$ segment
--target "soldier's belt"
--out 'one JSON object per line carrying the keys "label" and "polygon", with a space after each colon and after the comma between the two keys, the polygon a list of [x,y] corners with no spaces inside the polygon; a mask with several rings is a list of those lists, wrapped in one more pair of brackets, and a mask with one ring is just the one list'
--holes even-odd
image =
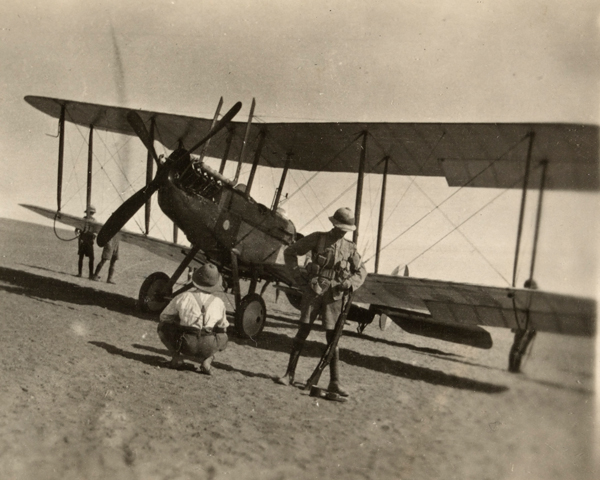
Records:
{"label": "soldier's belt", "polygon": [[319,272],[318,276],[329,280],[333,280],[337,274],[336,270],[332,269],[324,269]]}

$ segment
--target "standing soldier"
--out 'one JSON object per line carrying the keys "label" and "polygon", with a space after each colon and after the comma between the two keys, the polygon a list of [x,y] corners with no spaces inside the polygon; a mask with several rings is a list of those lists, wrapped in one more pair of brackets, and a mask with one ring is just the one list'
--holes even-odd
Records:
{"label": "standing soldier", "polygon": [[[284,253],[286,264],[291,270],[295,280],[304,287],[301,308],[299,329],[294,339],[286,373],[275,381],[280,384],[287,385],[293,383],[296,368],[302,349],[317,316],[321,315],[328,343],[332,341],[336,322],[341,312],[343,294],[351,288],[358,289],[365,280],[367,273],[357,249],[356,244],[344,238],[347,232],[356,230],[353,212],[347,208],[339,208],[330,219],[334,228],[328,232],[315,232],[299,240],[287,248]],[[349,395],[341,386],[339,378],[339,351],[337,347],[330,363],[330,382],[328,390],[343,396]],[[306,266],[307,278],[301,276],[297,258],[310,252],[312,261]]]}
{"label": "standing soldier", "polygon": [[83,261],[84,256],[89,257],[89,279],[93,279],[94,273],[94,242],[96,236],[91,225],[88,222],[96,221],[93,216],[96,212],[95,206],[89,205],[86,212],[86,216],[84,218],[86,221],[85,225],[83,229],[76,228],[75,232],[78,236],[78,253],[79,257],[78,262],[78,277],[82,277]]}
{"label": "standing soldier", "polygon": [[120,243],[119,233],[117,233],[106,244],[103,249],[101,260],[97,266],[94,275],[94,280],[99,281],[101,277],[99,276],[104,264],[108,261],[110,261],[107,280],[107,283],[115,284],[113,277],[115,268],[115,264],[119,257],[119,241]]}

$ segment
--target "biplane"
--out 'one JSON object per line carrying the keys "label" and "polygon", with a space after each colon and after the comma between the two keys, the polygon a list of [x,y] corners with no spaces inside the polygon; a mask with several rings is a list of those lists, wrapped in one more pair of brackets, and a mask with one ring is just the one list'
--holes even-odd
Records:
{"label": "biplane", "polygon": [[[220,118],[221,101],[213,118],[200,118],[28,95],[25,99],[32,106],[59,121],[57,211],[29,205],[22,205],[40,214],[81,229],[86,220],[61,212],[61,199],[65,121],[90,129],[88,164],[87,206],[91,200],[92,135],[95,129],[139,137],[147,151],[146,185],[117,208],[105,224],[94,223],[88,226],[98,232],[99,247],[120,231],[122,240],[181,263],[172,275],[161,272],[151,273],[139,288],[139,306],[146,311],[160,311],[172,297],[190,286],[173,289],[188,266],[212,262],[218,265],[235,298],[235,327],[240,335],[255,338],[262,332],[268,315],[263,296],[268,285],[275,285],[297,309],[302,294],[284,265],[283,250],[302,235],[279,209],[286,177],[290,169],[312,172],[349,172],[357,174],[355,213],[357,228],[360,224],[364,175],[381,174],[382,185],[374,271],[357,292],[348,318],[358,322],[360,332],[377,317],[391,320],[409,333],[481,348],[492,348],[491,334],[483,327],[504,327],[514,330],[514,342],[509,355],[509,371],[519,372],[523,356],[536,331],[589,336],[595,335],[596,302],[592,299],[546,292],[535,288],[533,254],[526,286],[517,287],[515,275],[511,286],[505,288],[378,273],[383,229],[387,178],[392,175],[445,177],[448,186],[512,189],[522,190],[515,264],[515,272],[518,261],[527,191],[539,189],[533,253],[537,243],[544,190],[598,190],[599,131],[596,125],[537,123],[423,123],[253,122],[255,102],[246,121],[232,121],[240,107],[239,102]],[[160,208],[187,237],[189,247],[149,236],[150,198],[156,192]],[[257,202],[251,197],[256,170],[263,165],[282,170],[270,208]],[[145,207],[146,231],[138,233],[120,230],[140,208]],[[223,172],[228,161],[237,164],[235,177],[227,179]],[[238,183],[242,164],[252,165],[244,184]],[[158,156],[155,150],[156,141],[171,152],[168,157]],[[221,159],[220,169],[208,167],[205,158]],[[242,296],[242,279],[248,287]],[[358,241],[359,227],[353,239]]]}

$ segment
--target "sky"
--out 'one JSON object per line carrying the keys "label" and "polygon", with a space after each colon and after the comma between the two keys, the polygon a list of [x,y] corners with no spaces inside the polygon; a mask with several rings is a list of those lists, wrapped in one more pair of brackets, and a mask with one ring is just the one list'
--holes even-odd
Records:
{"label": "sky", "polygon": [[[1,71],[0,160],[4,173],[0,178],[0,216],[47,224],[52,224],[17,205],[24,202],[56,209],[57,122],[24,103],[23,96],[36,95],[211,118],[221,95],[227,108],[239,100],[245,104],[237,120],[246,117],[252,98],[256,98],[258,121],[517,122],[569,122],[598,124],[600,63],[599,9],[596,1],[436,1],[226,1],[147,1],[4,0],[0,6],[0,65]],[[437,210],[434,206],[452,193],[443,179],[395,178],[389,180],[381,272],[388,273],[396,266],[408,263],[413,276],[506,286],[512,275],[520,192],[468,189]],[[597,294],[598,196],[593,192],[547,192],[535,275],[542,289],[589,296]],[[354,177],[317,175],[306,189],[295,192],[310,176],[296,171],[288,180],[287,212],[304,233],[329,227],[328,218],[338,206],[354,207]],[[145,155],[138,142],[100,136],[100,143],[115,142],[132,163],[127,183],[114,171],[109,154],[98,152],[93,199],[102,220],[142,184]],[[67,150],[73,159],[65,172],[65,213],[81,214],[85,203],[85,129],[68,129]],[[365,259],[373,257],[381,177],[367,176],[359,248]],[[266,169],[257,178],[252,194],[269,206],[279,174]],[[524,244],[531,245],[534,213],[530,202]],[[152,234],[169,238],[169,229],[158,219]],[[518,279],[526,280],[529,258],[525,254]],[[468,218],[459,232],[448,233]]]}

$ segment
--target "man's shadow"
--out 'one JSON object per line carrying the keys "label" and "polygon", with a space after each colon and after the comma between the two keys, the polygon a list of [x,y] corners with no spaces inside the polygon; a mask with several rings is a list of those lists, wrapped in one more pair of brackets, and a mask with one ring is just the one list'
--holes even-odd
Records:
{"label": "man's shadow", "polygon": [[[161,355],[162,356],[142,354],[135,352],[122,349],[104,342],[90,341],[89,343],[98,347],[102,348],[111,354],[121,356],[128,359],[137,361],[152,367],[165,367],[168,357],[170,357],[168,350],[144,345],[134,344],[134,348],[145,350]],[[227,371],[234,371],[240,373],[245,376],[271,379],[272,377],[266,374],[248,371],[246,370],[236,369],[229,365],[214,360],[211,365],[215,368]],[[185,358],[187,362],[200,364],[202,362]]]}

